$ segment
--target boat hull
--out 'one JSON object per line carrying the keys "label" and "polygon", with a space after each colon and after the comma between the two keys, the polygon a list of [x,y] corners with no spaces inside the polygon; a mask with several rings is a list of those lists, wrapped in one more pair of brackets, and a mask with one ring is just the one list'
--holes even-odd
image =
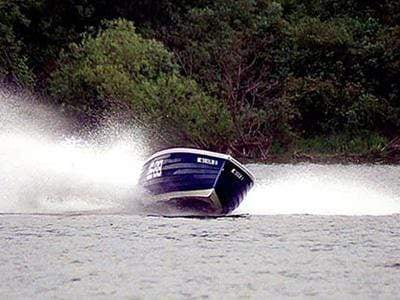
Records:
{"label": "boat hull", "polygon": [[178,206],[210,213],[226,214],[234,210],[241,202],[250,188],[253,186],[254,180],[251,174],[238,162],[227,155],[213,152],[194,149],[180,148],[165,150],[155,154],[144,164],[141,176],[139,182],[146,192],[146,196],[153,201],[166,201],[175,200]]}

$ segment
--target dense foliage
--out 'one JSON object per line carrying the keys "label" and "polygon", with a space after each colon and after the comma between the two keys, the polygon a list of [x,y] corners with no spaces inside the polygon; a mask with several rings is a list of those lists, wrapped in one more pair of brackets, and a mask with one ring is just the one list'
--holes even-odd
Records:
{"label": "dense foliage", "polygon": [[70,113],[83,116],[82,120],[93,122],[104,112],[118,104],[131,112],[130,116],[139,122],[161,129],[171,144],[192,145],[258,158],[278,153],[287,153],[297,149],[362,152],[371,149],[383,148],[384,143],[398,136],[400,126],[400,2],[393,0],[373,1],[351,0],[236,0],[171,1],[167,0],[110,1],[76,0],[0,0],[0,79],[4,82],[24,86],[46,95],[51,101]]}
{"label": "dense foliage", "polygon": [[91,117],[99,115],[116,103],[124,103],[132,112],[131,117],[142,123],[151,124],[159,128],[166,127],[175,133],[170,142],[175,143],[190,143],[205,147],[212,147],[220,150],[229,140],[229,131],[231,127],[227,109],[223,103],[206,94],[200,89],[195,81],[181,76],[178,67],[173,61],[173,56],[161,43],[154,40],[145,39],[135,32],[134,25],[127,20],[107,21],[105,30],[100,30],[96,37],[85,37],[79,45],[71,45],[70,52],[61,54],[60,63],[65,66],[57,70],[53,73],[50,83],[50,91],[54,98],[59,100],[61,105],[71,110],[75,110]]}

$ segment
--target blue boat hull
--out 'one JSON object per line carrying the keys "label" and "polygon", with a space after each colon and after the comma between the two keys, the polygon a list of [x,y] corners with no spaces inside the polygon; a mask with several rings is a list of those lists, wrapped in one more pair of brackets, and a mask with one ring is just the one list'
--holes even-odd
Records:
{"label": "blue boat hull", "polygon": [[254,185],[254,180],[251,174],[239,163],[226,155],[212,152],[193,149],[180,148],[166,150],[155,154],[144,164],[139,183],[147,192],[150,198],[154,200],[161,201],[173,200],[180,206],[211,213],[226,214],[238,207],[248,191]]}

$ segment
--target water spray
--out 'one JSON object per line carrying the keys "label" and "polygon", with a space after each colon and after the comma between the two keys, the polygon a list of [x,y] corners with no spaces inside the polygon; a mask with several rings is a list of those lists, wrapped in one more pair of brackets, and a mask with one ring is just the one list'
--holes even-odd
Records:
{"label": "water spray", "polygon": [[387,215],[400,213],[400,166],[356,165],[333,165],[300,164],[296,165],[277,165],[263,166],[255,165],[249,166],[258,179],[256,185],[236,212],[257,215],[292,214],[341,215]]}
{"label": "water spray", "polygon": [[[143,213],[140,192],[137,182],[143,162],[148,155],[144,137],[140,130],[134,126],[122,125],[111,120],[102,128],[83,137],[69,134],[65,129],[69,126],[64,118],[47,107],[39,104],[26,95],[16,95],[0,89],[0,213],[43,213],[90,212]],[[400,213],[400,166],[319,165],[301,164],[297,165],[253,165],[249,166],[257,178],[255,186],[235,213],[258,214],[311,214],[334,215],[382,215]]]}
{"label": "water spray", "polygon": [[43,106],[35,104],[24,96],[12,94],[3,90],[0,94],[0,184],[2,190],[0,197],[0,213],[53,213],[69,211],[83,211],[124,209],[132,204],[137,196],[137,188],[136,183],[146,151],[142,133],[137,128],[124,126],[110,123],[84,138],[69,135],[62,131],[63,126],[67,126],[65,120],[58,114]]}

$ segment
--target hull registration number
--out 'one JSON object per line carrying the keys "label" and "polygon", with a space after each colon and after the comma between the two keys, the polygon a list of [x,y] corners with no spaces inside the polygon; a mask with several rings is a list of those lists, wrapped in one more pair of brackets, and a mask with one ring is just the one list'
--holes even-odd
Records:
{"label": "hull registration number", "polygon": [[163,160],[158,160],[151,162],[147,172],[146,179],[149,180],[153,178],[161,177],[162,176],[162,172]]}

